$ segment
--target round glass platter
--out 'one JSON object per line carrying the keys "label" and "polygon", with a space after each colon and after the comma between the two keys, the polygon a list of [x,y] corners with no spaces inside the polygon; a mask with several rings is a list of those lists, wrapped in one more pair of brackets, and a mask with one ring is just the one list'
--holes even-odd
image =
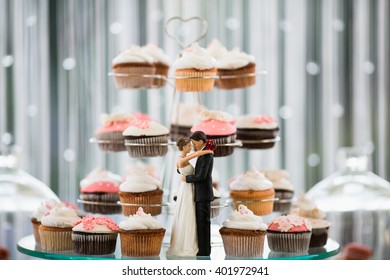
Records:
{"label": "round glass platter", "polygon": [[[297,254],[276,252],[271,251],[268,246],[267,241],[265,239],[264,249],[262,257],[250,258],[242,258],[227,256],[226,257],[222,243],[218,242],[212,243],[212,248],[210,258],[206,257],[194,257],[190,258],[178,257],[167,257],[165,253],[168,249],[169,243],[163,243],[160,254],[159,256],[142,258],[134,258],[121,256],[119,235],[118,237],[116,250],[114,254],[106,255],[79,255],[71,251],[52,252],[44,250],[36,243],[33,234],[20,239],[17,245],[18,251],[26,255],[43,259],[64,260],[107,260],[111,259],[138,260],[148,259],[153,260],[186,260],[202,260],[206,259],[215,260],[235,260],[246,259],[250,260],[273,259],[298,260],[313,260],[326,259],[337,255],[340,251],[340,247],[338,243],[332,239],[328,239],[326,246],[315,248],[310,248],[306,254],[302,253]],[[212,235],[212,240],[216,237]]]}

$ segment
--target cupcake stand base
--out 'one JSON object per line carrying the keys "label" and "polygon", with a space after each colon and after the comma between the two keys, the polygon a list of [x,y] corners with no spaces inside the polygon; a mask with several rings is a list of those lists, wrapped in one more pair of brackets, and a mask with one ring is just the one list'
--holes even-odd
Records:
{"label": "cupcake stand base", "polygon": [[30,235],[20,239],[17,245],[18,251],[26,255],[42,259],[65,260],[88,260],[111,259],[140,260],[140,259],[163,260],[202,260],[206,259],[215,260],[253,259],[277,259],[294,260],[325,259],[330,258],[336,255],[340,252],[340,247],[338,243],[332,239],[328,239],[327,244],[323,247],[315,248],[311,248],[306,254],[302,253],[298,254],[273,252],[269,248],[266,240],[265,239],[264,249],[262,257],[250,258],[239,258],[230,256],[226,256],[224,250],[218,230],[220,228],[212,228],[212,249],[210,258],[202,257],[171,257],[167,258],[166,254],[169,244],[165,239],[159,256],[142,258],[121,257],[120,241],[118,236],[116,252],[114,254],[97,256],[83,255],[79,255],[71,251],[51,252],[43,250],[35,241],[34,236]]}

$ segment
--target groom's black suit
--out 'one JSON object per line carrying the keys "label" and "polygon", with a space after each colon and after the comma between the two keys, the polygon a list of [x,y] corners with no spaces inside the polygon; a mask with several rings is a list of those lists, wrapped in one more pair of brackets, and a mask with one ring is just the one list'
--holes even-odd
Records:
{"label": "groom's black suit", "polygon": [[212,184],[213,154],[207,154],[202,156],[198,157],[195,168],[195,172],[194,175],[186,175],[186,183],[194,183],[194,196],[196,208],[196,218],[197,228],[198,244],[199,250],[197,256],[209,256],[211,252],[210,223],[210,213],[211,209],[210,202],[214,200]]}

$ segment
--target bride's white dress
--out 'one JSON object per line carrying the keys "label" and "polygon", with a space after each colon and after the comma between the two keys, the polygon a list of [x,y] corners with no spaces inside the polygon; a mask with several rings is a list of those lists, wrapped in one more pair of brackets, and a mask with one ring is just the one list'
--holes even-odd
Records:
{"label": "bride's white dress", "polygon": [[[177,192],[177,197],[173,220],[170,243],[170,246],[166,254],[176,256],[196,256],[198,249],[196,227],[195,207],[194,196],[194,185],[191,183],[181,182]],[[191,164],[179,169],[180,173],[184,175],[194,175],[194,168]]]}

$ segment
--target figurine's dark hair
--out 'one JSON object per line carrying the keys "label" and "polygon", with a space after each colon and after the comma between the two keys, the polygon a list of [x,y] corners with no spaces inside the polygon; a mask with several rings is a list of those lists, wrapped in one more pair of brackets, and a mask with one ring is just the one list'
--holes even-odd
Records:
{"label": "figurine's dark hair", "polygon": [[176,142],[176,144],[180,151],[182,151],[184,146],[188,144],[189,142],[190,144],[191,139],[189,137],[185,137],[181,136],[183,137],[179,137]]}
{"label": "figurine's dark hair", "polygon": [[202,131],[196,131],[194,132],[190,135],[190,139],[198,141],[202,140],[205,144],[207,140],[206,134]]}

